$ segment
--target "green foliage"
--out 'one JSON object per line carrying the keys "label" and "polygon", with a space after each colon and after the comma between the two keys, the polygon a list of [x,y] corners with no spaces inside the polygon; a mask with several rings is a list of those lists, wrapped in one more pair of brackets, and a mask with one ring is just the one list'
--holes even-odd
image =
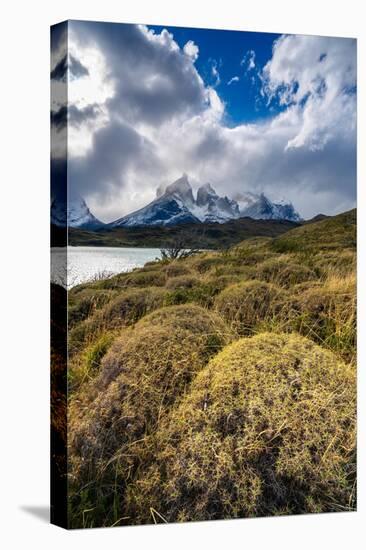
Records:
{"label": "green foliage", "polygon": [[355,249],[356,245],[356,209],[351,211],[313,223],[305,224],[281,236],[274,239],[271,245],[273,251],[283,253],[301,253],[306,250],[310,250],[312,254],[317,252],[326,250],[328,251],[345,248]]}
{"label": "green foliage", "polygon": [[100,369],[102,359],[111,345],[115,337],[114,332],[104,332],[98,337],[96,341],[88,346],[70,362],[68,372],[69,391],[72,392],[79,388],[83,383],[95,377]]}

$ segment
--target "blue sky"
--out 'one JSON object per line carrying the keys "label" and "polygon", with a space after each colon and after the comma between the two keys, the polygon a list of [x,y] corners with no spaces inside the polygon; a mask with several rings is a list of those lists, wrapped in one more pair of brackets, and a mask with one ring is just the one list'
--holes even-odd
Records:
{"label": "blue sky", "polygon": [[[111,221],[143,206],[155,198],[157,188],[164,188],[186,172],[195,191],[199,185],[210,183],[220,195],[236,199],[247,192],[264,193],[271,199],[291,201],[302,217],[309,218],[319,213],[334,214],[353,208],[356,202],[356,96],[357,74],[356,43],[354,39],[315,36],[292,35],[94,22],[71,21],[52,35],[52,82],[54,103],[52,107],[53,164],[65,162],[65,149],[61,146],[67,130],[67,158],[70,189],[83,196],[94,214],[103,221]],[[68,102],[66,110],[63,91],[68,76]]]}
{"label": "blue sky", "polygon": [[[227,107],[227,123],[233,125],[245,122],[249,122],[274,115],[282,109],[275,100],[269,108],[266,98],[260,95],[261,82],[257,74],[271,58],[274,41],[279,38],[280,34],[222,30],[156,26],[147,26],[159,34],[165,28],[171,33],[178,44],[182,47],[191,39],[199,48],[199,55],[195,64],[200,75],[208,86],[214,86]],[[248,65],[253,51],[255,67],[249,70]],[[213,72],[213,68],[217,69],[220,79],[219,83],[215,85],[217,81]],[[228,82],[234,77],[240,78],[229,85]]]}

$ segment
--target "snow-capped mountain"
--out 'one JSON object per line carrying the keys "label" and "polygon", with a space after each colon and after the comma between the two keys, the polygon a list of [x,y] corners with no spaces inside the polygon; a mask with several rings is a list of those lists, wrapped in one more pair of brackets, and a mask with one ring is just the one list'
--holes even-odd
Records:
{"label": "snow-capped mountain", "polygon": [[183,176],[171,184],[162,192],[160,187],[157,191],[157,198],[146,206],[111,223],[110,226],[114,227],[125,226],[129,227],[138,226],[147,226],[145,225],[155,226],[176,225],[186,223],[199,223],[200,221],[192,211],[195,206],[195,202],[190,184],[186,175]]}
{"label": "snow-capped mountain", "polygon": [[197,217],[202,221],[207,222],[216,222],[223,223],[231,219],[237,218],[240,216],[238,203],[235,201],[226,197],[220,197],[209,183],[206,183],[198,189],[196,202],[194,212]]}
{"label": "snow-capped mountain", "polygon": [[205,184],[198,189],[197,196],[195,200],[187,175],[183,173],[183,176],[165,188],[165,190],[160,186],[157,190],[157,198],[146,206],[110,224],[112,227],[125,226],[164,225],[175,225],[185,223],[215,222],[222,223],[231,219],[239,217],[239,208],[236,202],[226,197],[219,197],[210,184]]}
{"label": "snow-capped mountain", "polygon": [[67,207],[64,198],[53,198],[51,206],[51,221],[55,226],[66,227],[66,222],[69,227],[93,230],[109,227],[168,226],[191,223],[224,223],[230,220],[245,217],[250,217],[254,219],[263,219],[288,220],[297,222],[301,220],[300,216],[291,203],[285,201],[273,202],[264,195],[247,192],[235,196],[235,200],[227,197],[219,196],[211,184],[207,183],[198,188],[196,198],[189,182],[187,175],[183,173],[183,176],[166,187],[159,186],[156,193],[156,198],[146,206],[108,224],[104,224],[92,214],[84,199],[79,196],[69,197]]}
{"label": "snow-capped mountain", "polygon": [[273,202],[262,193],[259,195],[252,193],[245,193],[247,194],[241,195],[237,198],[240,210],[240,217],[250,217],[254,219],[263,219],[288,220],[297,222],[302,220],[299,214],[295,209],[291,202],[287,202],[283,200],[277,202]]}
{"label": "snow-capped mountain", "polygon": [[292,221],[300,221],[300,217],[290,202],[273,202],[263,194],[245,193],[235,196],[236,200],[219,196],[211,185],[207,183],[198,188],[196,199],[194,196],[187,175],[183,173],[183,176],[165,188],[158,186],[156,194],[156,199],[144,207],[121,218],[108,225],[112,227],[129,226],[161,226],[203,222],[222,223],[242,217],[250,217],[256,219],[284,219]]}
{"label": "snow-capped mountain", "polygon": [[63,200],[52,199],[51,206],[51,223],[60,227],[65,227],[67,222],[68,227],[89,229],[94,230],[102,228],[105,225],[93,215],[82,197],[79,196],[68,200],[67,206]]}

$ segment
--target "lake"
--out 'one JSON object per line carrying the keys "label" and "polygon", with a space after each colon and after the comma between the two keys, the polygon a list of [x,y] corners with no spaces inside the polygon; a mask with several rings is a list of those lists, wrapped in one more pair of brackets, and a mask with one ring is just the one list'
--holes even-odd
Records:
{"label": "lake", "polygon": [[146,262],[151,261],[161,257],[160,249],[152,248],[132,248],[110,247],[67,247],[67,276],[65,271],[66,261],[66,248],[53,247],[51,251],[51,258],[52,272],[51,277],[52,281],[57,282],[63,286],[70,288],[84,282],[90,281],[103,275],[107,275],[130,271],[138,267],[142,267]]}

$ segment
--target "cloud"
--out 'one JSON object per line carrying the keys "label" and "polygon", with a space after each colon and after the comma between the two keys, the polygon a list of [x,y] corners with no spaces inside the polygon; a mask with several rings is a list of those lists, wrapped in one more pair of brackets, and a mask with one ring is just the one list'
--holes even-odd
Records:
{"label": "cloud", "polygon": [[214,60],[212,64],[211,70],[214,81],[213,85],[214,87],[218,86],[221,82],[220,76],[218,68],[218,63]]}
{"label": "cloud", "polygon": [[[312,216],[320,211],[331,214],[353,206],[355,199],[356,161],[356,61],[355,42],[351,40],[295,36],[283,36],[275,43],[272,56],[261,73],[262,95],[270,107],[279,104],[281,112],[274,117],[248,124],[226,125],[226,104],[215,89],[219,78],[218,63],[212,59],[210,69],[212,81],[205,84],[194,64],[199,48],[190,40],[181,49],[167,30],[156,33],[142,26],[72,22],[69,36],[70,52],[87,71],[70,82],[69,137],[69,180],[71,188],[84,196],[95,215],[105,221],[110,221],[142,206],[154,198],[158,187],[165,186],[186,171],[195,185],[210,181],[219,192],[230,196],[243,191],[265,191],[272,199],[281,196],[292,200],[303,216]],[[250,50],[245,57],[245,69],[259,71],[254,51]],[[232,77],[231,84],[239,77]]]}
{"label": "cloud", "polygon": [[312,150],[322,149],[326,143],[338,135],[339,139],[346,137],[355,140],[356,108],[356,40],[324,37],[292,36],[283,36],[275,43],[272,58],[265,66],[263,72],[263,89],[270,101],[277,97],[281,105],[288,106],[297,111],[299,122],[298,132],[288,142],[285,148],[308,147]]}
{"label": "cloud", "polygon": [[228,86],[232,84],[233,83],[238,82],[240,80],[239,76],[233,76],[227,83]]}
{"label": "cloud", "polygon": [[255,60],[256,55],[254,50],[248,50],[241,62],[241,65],[245,67],[245,72],[249,72],[254,69],[255,69],[256,65]]}
{"label": "cloud", "polygon": [[189,57],[194,61],[196,61],[198,57],[199,53],[199,49],[197,45],[191,40],[189,40],[184,46],[183,50],[186,54]]}

